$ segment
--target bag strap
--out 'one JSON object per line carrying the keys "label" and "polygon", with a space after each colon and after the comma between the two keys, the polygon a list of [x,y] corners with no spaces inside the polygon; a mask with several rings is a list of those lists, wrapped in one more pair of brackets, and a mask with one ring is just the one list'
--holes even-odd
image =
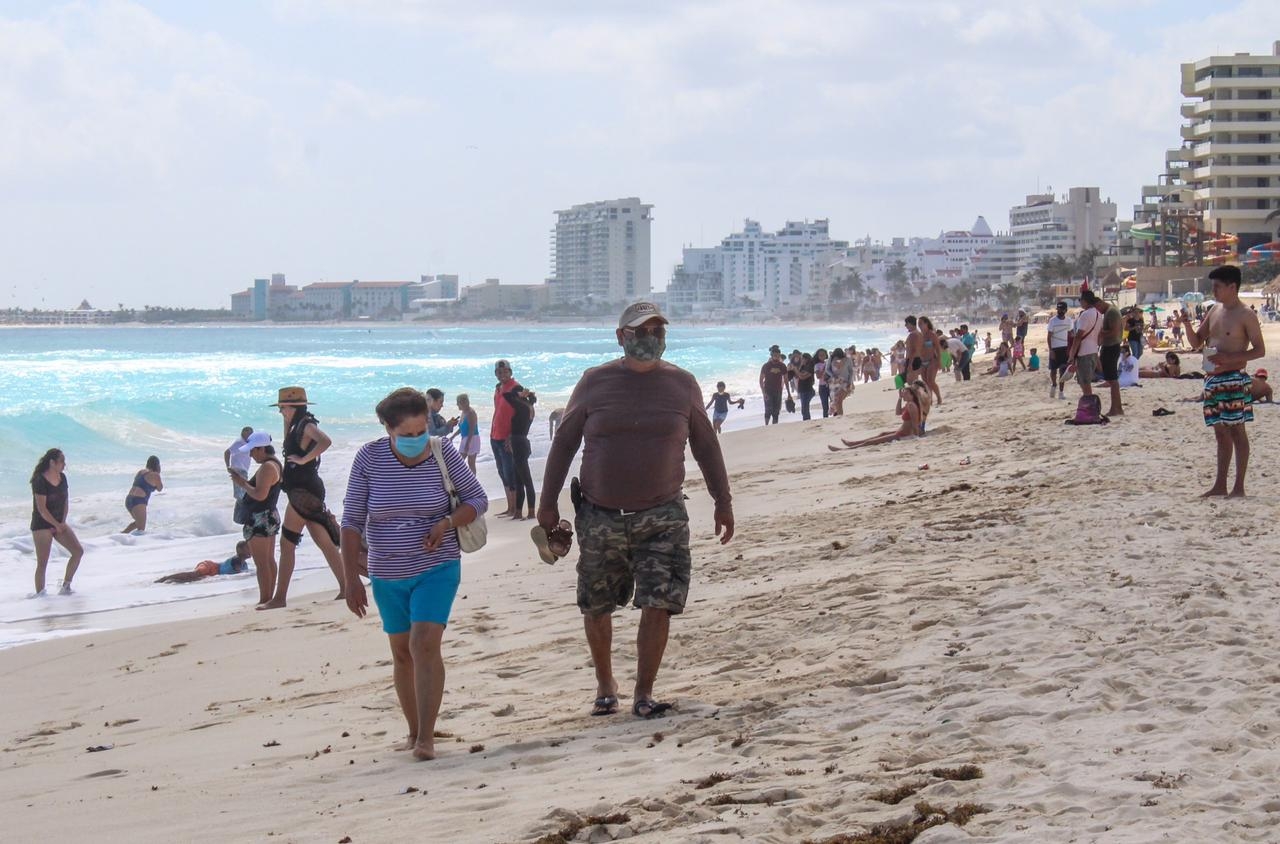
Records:
{"label": "bag strap", "polygon": [[447,493],[452,502],[458,500],[458,494],[450,476],[441,451],[440,441],[438,437],[429,437],[429,443],[432,454],[436,461]]}

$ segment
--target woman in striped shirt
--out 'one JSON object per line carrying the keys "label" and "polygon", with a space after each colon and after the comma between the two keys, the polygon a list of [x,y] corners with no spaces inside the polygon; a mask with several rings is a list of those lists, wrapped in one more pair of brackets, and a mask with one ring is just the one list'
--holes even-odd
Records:
{"label": "woman in striped shirt", "polygon": [[470,523],[488,508],[486,495],[464,460],[447,440],[440,439],[442,457],[461,501],[452,513],[440,469],[428,447],[428,403],[422,392],[401,387],[377,404],[376,413],[388,436],[364,445],[354,458],[344,504],[341,545],[345,574],[345,598],[350,611],[363,618],[369,603],[360,575],[365,568],[362,542],[368,545],[367,569],[373,593],[393,655],[395,689],[410,731],[406,745],[418,760],[434,759],[433,734],[442,699],[445,673],[440,644],[460,581],[460,551],[455,528]]}

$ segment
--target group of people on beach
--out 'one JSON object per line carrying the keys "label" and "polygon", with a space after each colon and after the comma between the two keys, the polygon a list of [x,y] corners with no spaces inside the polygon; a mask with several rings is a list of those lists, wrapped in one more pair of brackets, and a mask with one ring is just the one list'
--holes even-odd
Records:
{"label": "group of people on beach", "polygon": [[[584,372],[558,419],[537,504],[527,466],[519,468],[536,397],[515,381],[509,361],[497,360],[492,446],[497,459],[511,458],[503,474],[508,515],[535,514],[531,536],[541,559],[551,564],[569,554],[575,534],[579,543],[576,596],[597,682],[590,715],[607,716],[620,712],[620,689],[612,667],[613,613],[630,602],[641,610],[631,714],[644,719],[662,714],[673,706],[653,693],[673,616],[686,606],[691,572],[690,531],[683,487],[686,443],[697,461],[714,504],[714,531],[724,544],[735,534],[729,480],[716,434],[733,398],[721,386],[705,406],[693,375],[663,360],[669,322],[654,304],[640,301],[623,311],[614,336],[623,356]],[[394,685],[409,732],[405,746],[418,760],[435,758],[434,730],[444,693],[443,638],[462,576],[461,553],[483,545],[487,498],[466,458],[478,433],[467,402],[459,401],[460,417],[438,419],[444,396],[405,387],[389,393],[373,410],[386,435],[363,445],[352,462],[340,524],[325,505],[319,458],[332,445],[312,413],[303,387],[286,387],[277,396],[284,434],[279,457],[270,434],[247,429],[227,453],[229,474],[242,500],[237,513],[246,543],[226,565],[233,570],[251,555],[259,576],[261,609],[284,605],[295,552],[305,527],[327,556],[349,610],[362,619],[369,606],[366,578],[392,653]],[[1239,269],[1224,267],[1211,272],[1216,303],[1197,325],[1184,310],[1178,318],[1191,347],[1204,352],[1203,416],[1217,439],[1217,475],[1206,495],[1243,495],[1250,447],[1244,424],[1252,419],[1250,380],[1244,365],[1266,354],[1256,314],[1239,304]],[[960,380],[967,380],[977,338],[964,324],[946,335],[925,317],[909,316],[896,375],[898,430],[842,444],[852,449],[925,433],[929,411],[943,402],[937,377],[946,345]],[[1100,362],[1104,382],[1113,381],[1113,308],[1086,291],[1080,299],[1086,307],[1065,331],[1049,321],[1051,397],[1072,373],[1087,396]],[[854,351],[793,355],[789,366],[776,345],[761,372],[769,421],[775,422],[783,390],[811,399],[822,385],[844,387]],[[82,552],[67,524],[65,457],[55,449],[44,456],[31,480],[43,546],[56,539],[73,554],[64,583],[69,583]],[[578,449],[583,449],[579,475],[569,483],[574,520],[561,519],[559,497]],[[252,476],[230,459],[247,455],[257,467]],[[282,535],[279,570],[272,556],[275,534]],[[1225,486],[1231,460],[1238,467],[1234,488]],[[208,576],[225,565],[211,563],[191,576]],[[288,499],[283,520],[276,506],[282,491]],[[455,426],[463,436],[461,450],[450,441]],[[36,583],[43,588],[43,562]]]}

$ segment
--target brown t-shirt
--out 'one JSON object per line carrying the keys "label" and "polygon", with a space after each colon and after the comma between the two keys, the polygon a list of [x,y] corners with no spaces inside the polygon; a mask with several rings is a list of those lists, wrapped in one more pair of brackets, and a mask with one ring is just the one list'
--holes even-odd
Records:
{"label": "brown t-shirt", "polygon": [[762,366],[760,373],[760,377],[764,391],[779,395],[783,390],[783,385],[789,371],[785,363],[771,359]]}
{"label": "brown t-shirt", "polygon": [[546,463],[542,491],[543,501],[554,501],[561,491],[574,453],[583,445],[580,478],[583,497],[602,507],[642,511],[679,497],[684,479],[684,448],[687,441],[716,505],[728,505],[731,500],[728,479],[717,437],[703,406],[700,388],[692,374],[668,362],[659,362],[658,368],[644,373],[631,370],[620,360],[586,370],[575,388],[564,411]]}

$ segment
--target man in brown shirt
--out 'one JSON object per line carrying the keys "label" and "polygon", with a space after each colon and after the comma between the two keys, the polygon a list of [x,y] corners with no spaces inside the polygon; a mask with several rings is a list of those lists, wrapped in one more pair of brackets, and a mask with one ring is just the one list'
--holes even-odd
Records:
{"label": "man in brown shirt", "polygon": [[624,357],[586,371],[573,391],[547,458],[538,516],[539,527],[551,532],[559,523],[558,499],[574,454],[583,446],[575,526],[579,539],[577,598],[596,675],[597,693],[592,715],[609,715],[618,711],[618,689],[611,663],[612,613],[631,599],[642,610],[637,641],[638,660],[632,714],[647,718],[665,712],[672,705],[654,700],[653,687],[667,643],[670,615],[683,612],[690,578],[689,523],[682,493],[685,442],[689,445],[715,503],[714,528],[722,543],[729,542],[735,530],[728,479],[717,437],[703,407],[700,388],[692,374],[663,360],[667,320],[651,302],[631,304],[620,317],[616,336]]}

